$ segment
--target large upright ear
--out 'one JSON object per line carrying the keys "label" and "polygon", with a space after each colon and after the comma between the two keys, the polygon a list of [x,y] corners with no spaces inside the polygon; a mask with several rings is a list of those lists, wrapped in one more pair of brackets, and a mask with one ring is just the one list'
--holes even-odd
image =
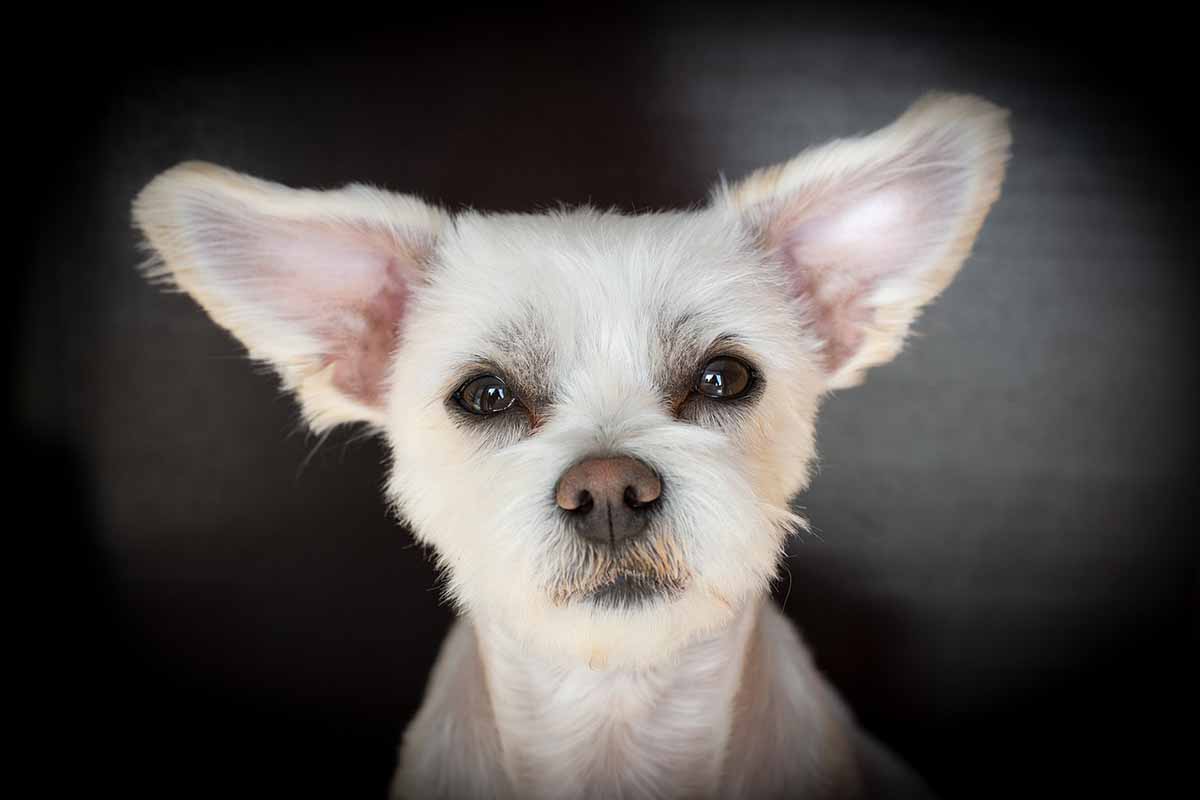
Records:
{"label": "large upright ear", "polygon": [[306,420],[317,431],[345,421],[382,425],[385,387],[391,356],[412,290],[418,285],[446,216],[417,199],[355,184],[335,191],[295,190],[203,163],[183,163],[156,177],[134,200],[133,218],[155,254],[146,272],[186,291],[244,344],[252,357],[268,363],[279,373],[285,388],[297,393]]}
{"label": "large upright ear", "polygon": [[868,368],[889,361],[899,352],[909,327],[924,306],[949,284],[969,252],[989,208],[999,194],[1010,143],[1006,111],[976,97],[933,94],[922,98],[892,125],[864,137],[836,141],[805,152],[787,163],[758,171],[731,188],[718,190],[716,202],[731,204],[769,255],[786,270],[792,290],[820,341],[829,389],[857,385]]}

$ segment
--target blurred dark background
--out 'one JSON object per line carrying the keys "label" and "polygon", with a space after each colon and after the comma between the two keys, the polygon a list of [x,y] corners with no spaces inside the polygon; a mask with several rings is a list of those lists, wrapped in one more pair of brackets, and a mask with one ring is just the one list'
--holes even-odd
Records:
{"label": "blurred dark background", "polygon": [[908,758],[945,797],[1048,796],[1114,790],[1164,795],[1195,756],[1197,555],[1193,518],[1196,255],[1186,92],[1178,84],[1189,56],[1179,25],[1129,9],[1116,19],[1088,10],[1051,18],[1043,7],[934,8],[743,5],[733,9],[661,4],[572,14],[457,7],[384,24],[348,7],[265,22],[206,8],[204,19],[109,16],[10,31],[33,51],[8,65],[18,139],[12,159],[31,223],[19,226],[9,401],[17,480],[7,528],[21,646],[16,698],[36,711],[19,729],[45,787],[116,796],[384,797],[401,731],[415,709],[452,610],[439,602],[430,560],[384,512],[380,444],[341,430],[321,445],[299,429],[296,408],[186,296],[160,294],[141,280],[128,203],[153,175],[183,159],[205,159],[291,185],[328,188],[364,180],[459,207],[528,211],[557,200],[639,210],[700,201],[719,172],[733,178],[830,138],[884,126],[928,88],[975,92],[1011,109],[1015,144],[1006,187],[959,279],[924,317],[903,357],[827,403],[820,429],[821,472],[801,502],[821,536],[795,543],[778,596],[864,724]]}

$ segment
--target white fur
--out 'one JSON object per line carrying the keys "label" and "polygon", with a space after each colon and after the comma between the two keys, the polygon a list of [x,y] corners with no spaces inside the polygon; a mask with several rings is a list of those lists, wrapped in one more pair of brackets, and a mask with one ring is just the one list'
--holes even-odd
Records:
{"label": "white fur", "polygon": [[[357,186],[326,193],[296,191],[205,165],[182,165],[155,180],[135,203],[135,218],[162,262],[151,269],[189,292],[296,391],[313,427],[363,420],[384,433],[392,454],[386,494],[414,532],[436,555],[462,619],[445,643],[422,710],[407,733],[395,791],[415,797],[855,796],[870,786],[863,759],[880,750],[865,742],[784,618],[764,598],[788,534],[803,525],[788,503],[808,482],[818,405],[826,391],[860,381],[865,370],[896,355],[919,309],[945,287],[961,264],[999,188],[1009,141],[1003,112],[977,98],[931,96],[876,135],[831,144],[717,191],[708,207],[686,212],[631,216],[585,208],[534,215],[464,213],[451,217],[415,199]],[[612,608],[580,599],[581,545],[552,499],[555,481],[571,465],[595,453],[626,453],[651,465],[663,479],[662,510],[653,526],[655,575],[669,573],[675,593],[635,607]],[[759,370],[762,393],[743,407],[685,405],[689,377],[713,349],[731,349]],[[450,396],[483,363],[530,389],[527,416],[510,416],[500,428],[456,413]]]}
{"label": "white fur", "polygon": [[[767,599],[759,598],[745,606],[721,632],[688,645],[673,659],[639,670],[597,669],[568,659],[550,660],[530,654],[504,630],[483,630],[464,618],[449,635],[421,710],[405,734],[401,766],[392,789],[396,797],[595,798],[618,797],[787,797],[826,798],[863,796],[862,754],[877,746],[855,728],[851,715],[815,668],[792,626]],[[879,772],[889,770],[903,782],[921,789],[920,780],[884,754]]]}

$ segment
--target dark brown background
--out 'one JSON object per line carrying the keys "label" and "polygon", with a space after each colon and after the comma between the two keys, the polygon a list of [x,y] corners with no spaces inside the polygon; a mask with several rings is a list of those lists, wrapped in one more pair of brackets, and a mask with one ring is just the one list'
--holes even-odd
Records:
{"label": "dark brown background", "polygon": [[10,536],[19,617],[30,635],[18,663],[32,668],[17,690],[38,712],[21,731],[46,786],[124,796],[380,797],[452,610],[439,603],[429,560],[387,516],[380,496],[382,447],[347,430],[321,445],[298,429],[295,407],[189,299],[157,293],[139,279],[127,204],[151,176],[182,159],[201,158],[293,185],[327,187],[362,179],[459,207],[527,211],[557,200],[643,210],[700,201],[719,172],[733,178],[829,138],[883,126],[928,88],[976,92],[1012,109],[1015,147],[1007,185],[963,274],[918,325],[918,335],[900,359],[827,403],[820,432],[822,471],[801,502],[822,537],[795,544],[778,595],[864,723],[906,755],[946,797],[1036,796],[1120,788],[1151,797],[1172,784],[1194,744],[1197,549],[1192,531],[1194,228],[1179,70],[1188,56],[1169,24],[1085,14],[1049,20],[1042,9],[973,9],[971,17],[945,12],[759,5],[731,11],[660,5],[635,11],[566,15],[472,9],[389,25],[332,12],[282,27],[237,16],[170,21],[149,17],[111,33],[80,20],[9,71],[23,120],[15,174],[30,181],[32,247],[18,259],[11,392],[18,487]]}

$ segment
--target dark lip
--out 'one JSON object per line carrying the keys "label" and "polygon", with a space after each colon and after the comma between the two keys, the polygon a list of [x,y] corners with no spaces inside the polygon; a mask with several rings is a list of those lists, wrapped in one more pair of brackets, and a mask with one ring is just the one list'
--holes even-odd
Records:
{"label": "dark lip", "polygon": [[625,609],[640,607],[667,596],[669,592],[668,587],[652,579],[626,575],[621,575],[611,582],[590,593],[589,600],[595,605],[607,608]]}

